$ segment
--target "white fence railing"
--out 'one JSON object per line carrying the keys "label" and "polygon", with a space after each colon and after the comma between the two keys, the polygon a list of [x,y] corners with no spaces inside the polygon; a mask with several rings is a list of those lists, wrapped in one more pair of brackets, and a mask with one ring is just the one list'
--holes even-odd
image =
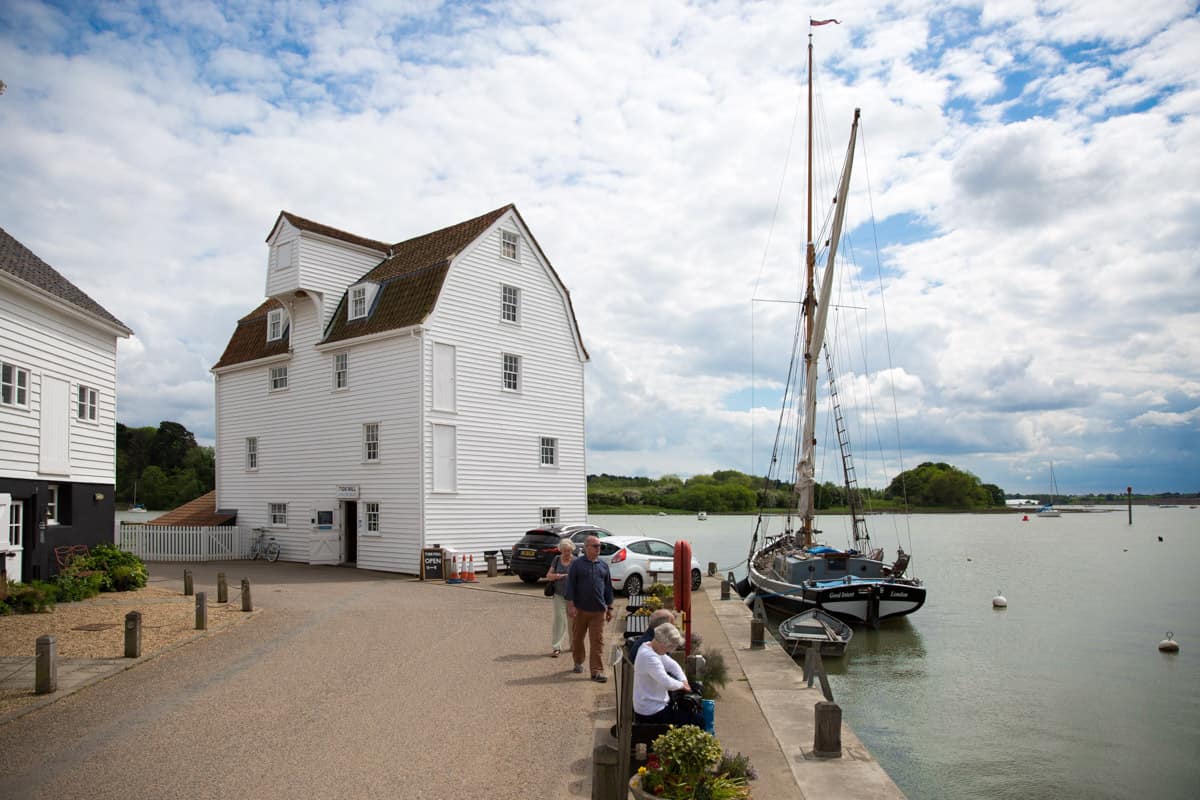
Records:
{"label": "white fence railing", "polygon": [[166,526],[121,523],[118,533],[118,546],[146,561],[159,562],[184,561],[200,562],[249,559],[250,546],[256,534],[252,529],[233,526],[210,527]]}

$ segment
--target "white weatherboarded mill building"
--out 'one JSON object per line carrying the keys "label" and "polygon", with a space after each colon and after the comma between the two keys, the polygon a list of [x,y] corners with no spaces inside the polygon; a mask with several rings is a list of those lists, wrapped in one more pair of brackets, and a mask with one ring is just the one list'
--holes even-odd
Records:
{"label": "white weatherboarded mill building", "polygon": [[214,371],[216,399],[217,509],[236,511],[239,526],[262,527],[281,544],[283,559],[318,564],[354,563],[360,568],[418,574],[422,548],[437,545],[473,555],[479,564],[484,551],[510,547],[525,530],[543,523],[586,520],[584,365],[588,360],[567,290],[512,204],[461,223],[395,244],[359,237],[282,211],[270,232],[265,302],[240,321]]}

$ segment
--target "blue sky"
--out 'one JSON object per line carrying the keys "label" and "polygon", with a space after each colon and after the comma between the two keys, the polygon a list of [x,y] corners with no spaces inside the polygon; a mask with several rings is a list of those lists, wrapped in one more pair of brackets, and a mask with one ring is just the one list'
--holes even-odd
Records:
{"label": "blue sky", "polygon": [[862,107],[865,149],[850,202],[857,290],[863,307],[876,307],[884,284],[891,354],[846,383],[844,396],[897,402],[903,457],[891,451],[883,471],[946,460],[1012,492],[1045,491],[1051,459],[1063,492],[1200,491],[1200,227],[1199,20],[1195,2],[1081,0],[963,3],[648,2],[604,4],[517,2],[38,3],[14,0],[0,19],[1,224],[135,330],[119,349],[119,420],[134,426],[176,419],[210,442],[213,425],[212,367],[239,318],[262,299],[268,230],[281,208],[372,238],[400,240],[515,202],[571,291],[587,348],[589,472],[656,475],[733,468],[761,472],[769,455],[792,310],[787,303],[752,302],[793,298],[803,247],[802,133],[795,127],[810,16],[843,21],[817,29],[821,181],[836,172],[853,107]]}

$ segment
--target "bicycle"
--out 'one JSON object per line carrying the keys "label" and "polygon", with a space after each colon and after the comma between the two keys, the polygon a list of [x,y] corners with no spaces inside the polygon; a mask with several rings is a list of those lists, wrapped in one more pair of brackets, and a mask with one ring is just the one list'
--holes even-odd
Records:
{"label": "bicycle", "polygon": [[274,562],[278,559],[280,551],[280,547],[273,537],[267,537],[265,529],[260,528],[256,528],[257,538],[251,543],[250,554],[251,560],[256,560],[260,555],[270,562]]}

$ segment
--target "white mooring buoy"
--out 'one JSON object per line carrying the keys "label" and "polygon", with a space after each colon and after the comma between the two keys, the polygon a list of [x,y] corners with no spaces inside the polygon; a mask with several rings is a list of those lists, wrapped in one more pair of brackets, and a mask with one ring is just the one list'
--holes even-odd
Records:
{"label": "white mooring buoy", "polygon": [[992,604],[994,608],[1006,608],[1008,603],[1006,598],[1004,597],[1002,593],[998,592],[998,593],[992,600]]}
{"label": "white mooring buoy", "polygon": [[1173,632],[1168,631],[1166,635],[1166,639],[1162,640],[1158,645],[1158,649],[1163,652],[1179,652],[1179,645],[1173,638]]}

